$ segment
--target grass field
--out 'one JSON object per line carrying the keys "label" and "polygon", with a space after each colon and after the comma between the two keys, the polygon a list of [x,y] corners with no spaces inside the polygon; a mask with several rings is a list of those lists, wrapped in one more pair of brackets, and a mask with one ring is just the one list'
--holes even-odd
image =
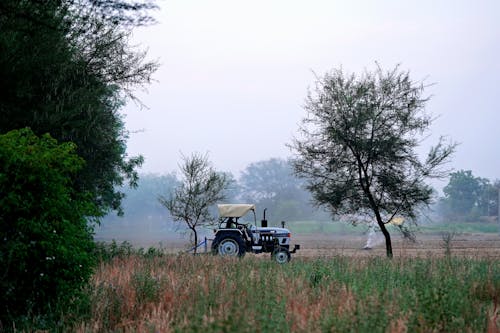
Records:
{"label": "grass field", "polygon": [[117,256],[101,264],[93,278],[90,290],[90,314],[87,319],[77,323],[70,329],[79,332],[477,332],[498,332],[499,322],[496,309],[500,298],[500,266],[497,259],[473,258],[396,258],[390,261],[382,257],[368,258],[339,256],[328,258],[297,258],[287,265],[280,266],[262,257],[248,256],[240,260],[215,257],[208,255],[146,255]]}
{"label": "grass field", "polygon": [[[417,235],[417,242],[408,242],[393,232],[394,259],[386,260],[384,244],[379,244],[371,250],[362,249],[367,237],[366,232],[344,224],[325,224],[298,222],[288,224],[293,233],[292,242],[301,244],[301,250],[294,254],[291,263],[281,266],[271,261],[268,254],[248,255],[241,259],[221,258],[206,254],[195,256],[184,253],[190,240],[186,238],[167,238],[160,247],[156,242],[141,238],[126,244],[112,243],[102,244],[98,253],[101,261],[82,299],[62,312],[56,327],[48,327],[48,331],[73,332],[341,332],[477,332],[500,333],[498,311],[500,303],[500,238],[496,230],[476,225],[467,230],[467,223],[458,231],[446,226],[431,226]],[[447,245],[442,235],[452,232],[454,236]],[[145,250],[137,250],[137,246],[155,246]]]}

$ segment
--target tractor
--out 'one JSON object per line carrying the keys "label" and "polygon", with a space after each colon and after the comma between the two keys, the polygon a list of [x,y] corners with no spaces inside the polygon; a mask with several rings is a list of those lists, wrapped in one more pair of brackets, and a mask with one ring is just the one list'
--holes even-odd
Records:
{"label": "tractor", "polygon": [[[271,253],[271,258],[280,264],[288,263],[291,258],[291,254],[300,249],[300,245],[296,244],[292,250],[290,250],[290,241],[291,235],[289,230],[285,226],[285,222],[282,222],[282,227],[268,227],[266,217],[266,209],[264,209],[260,227],[257,226],[255,210],[255,205],[251,204],[219,204],[218,209],[220,217],[218,227],[214,230],[215,234],[211,247],[212,253],[216,255],[232,257],[243,257],[246,252],[255,253]],[[242,223],[240,219],[252,210],[254,223]]]}

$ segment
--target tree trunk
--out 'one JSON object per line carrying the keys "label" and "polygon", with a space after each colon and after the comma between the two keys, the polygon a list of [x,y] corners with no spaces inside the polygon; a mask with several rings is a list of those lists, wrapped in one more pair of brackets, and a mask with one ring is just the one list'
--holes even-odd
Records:
{"label": "tree trunk", "polygon": [[192,232],[193,230],[194,238],[194,250],[193,255],[196,255],[197,253],[198,239],[198,237],[197,233],[196,228],[191,228]]}
{"label": "tree trunk", "polygon": [[370,202],[371,208],[375,215],[377,223],[379,226],[385,238],[386,248],[386,254],[388,258],[392,259],[393,257],[392,246],[390,234],[387,229],[383,221],[379,210],[377,204],[376,204],[372,194],[371,193],[368,186],[364,187],[362,183],[361,185]]}
{"label": "tree trunk", "polygon": [[379,217],[378,215],[377,217],[377,222],[385,238],[386,248],[386,254],[388,258],[393,258],[393,255],[392,246],[390,234],[387,229],[385,225]]}

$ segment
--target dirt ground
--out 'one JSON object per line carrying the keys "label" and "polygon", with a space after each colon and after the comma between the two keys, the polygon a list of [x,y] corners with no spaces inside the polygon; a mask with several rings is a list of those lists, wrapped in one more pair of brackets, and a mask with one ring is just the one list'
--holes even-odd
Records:
{"label": "dirt ground", "polygon": [[[324,235],[299,235],[293,241],[301,245],[301,250],[296,255],[300,257],[326,257],[339,255],[359,257],[374,256],[384,256],[386,250],[384,241],[381,237],[377,238],[377,244],[370,249],[364,249],[368,238],[365,236],[354,236]],[[451,255],[462,257],[479,257],[500,258],[500,235],[496,234],[464,234],[462,235],[456,235],[449,243]],[[394,257],[417,257],[444,256],[446,249],[446,243],[443,239],[442,235],[417,235],[416,242],[406,241],[395,235],[392,244]]]}
{"label": "dirt ground", "polygon": [[[385,256],[385,244],[381,234],[377,236],[371,249],[364,249],[367,242],[367,235],[314,234],[308,235],[294,235],[290,244],[300,244],[301,248],[293,257],[318,257],[347,256],[357,257],[378,256]],[[500,234],[457,234],[449,241],[451,255],[461,257],[469,257],[474,258],[481,257],[496,258],[500,259]],[[394,257],[418,257],[445,256],[446,244],[442,235],[417,235],[417,242],[403,241],[399,235],[394,235],[392,244]],[[126,240],[131,242],[134,246],[146,248],[151,246],[163,248],[166,252],[175,253],[186,251],[189,247],[189,237],[164,239],[146,239],[140,238],[132,239],[116,239],[120,242]],[[204,252],[203,245],[198,251]],[[210,251],[210,239],[207,246]]]}

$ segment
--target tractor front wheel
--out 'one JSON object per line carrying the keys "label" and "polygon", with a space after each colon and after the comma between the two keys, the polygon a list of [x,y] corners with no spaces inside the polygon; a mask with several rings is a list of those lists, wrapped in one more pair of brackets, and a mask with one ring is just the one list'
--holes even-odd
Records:
{"label": "tractor front wheel", "polygon": [[287,249],[283,247],[277,247],[273,252],[271,256],[271,258],[277,262],[277,263],[282,264],[288,263],[291,259],[291,255],[288,249]]}

